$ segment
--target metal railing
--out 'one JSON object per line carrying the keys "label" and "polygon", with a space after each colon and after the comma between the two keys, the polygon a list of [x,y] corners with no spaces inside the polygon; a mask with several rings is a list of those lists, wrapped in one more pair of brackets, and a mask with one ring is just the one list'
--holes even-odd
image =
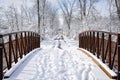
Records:
{"label": "metal railing", "polygon": [[93,52],[93,55],[97,56],[97,58],[101,59],[102,62],[109,65],[108,66],[108,67],[113,70],[118,74],[118,80],[120,80],[120,34],[108,32],[103,31],[99,31],[89,30],[90,31],[86,31],[79,34],[79,47],[82,48],[83,48],[91,52],[92,54]]}
{"label": "metal railing", "polygon": [[6,34],[1,34],[0,37],[0,80],[2,80],[3,77],[5,72],[4,73],[5,69],[9,70],[12,66],[13,62],[14,63],[16,64],[18,61],[18,59],[22,59],[23,57],[24,56],[31,51],[36,48],[40,47],[40,35],[34,32],[28,31],[23,31],[19,32],[15,32]]}

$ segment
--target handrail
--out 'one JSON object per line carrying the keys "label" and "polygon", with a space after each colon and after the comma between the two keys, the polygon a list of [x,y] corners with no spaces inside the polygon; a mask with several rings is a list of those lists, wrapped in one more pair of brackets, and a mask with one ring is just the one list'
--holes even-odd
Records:
{"label": "handrail", "polygon": [[114,35],[118,35],[120,33],[111,32],[105,31],[93,30],[86,30],[88,31],[84,31],[79,34],[86,32],[100,32],[109,34]]}
{"label": "handrail", "polygon": [[2,79],[4,75],[4,71],[7,69],[8,70],[11,68],[13,63],[15,63],[15,65],[18,61],[18,59],[22,59],[23,57],[24,56],[31,51],[36,48],[40,47],[40,35],[37,33],[30,31],[18,31],[20,32],[16,32],[3,34],[0,35],[0,80],[2,80]]}
{"label": "handrail", "polygon": [[[91,52],[92,54],[93,52],[93,55],[97,56],[97,58],[101,59],[102,62],[108,64],[108,66],[110,69],[115,71],[118,75],[118,80],[120,80],[120,34],[118,33],[109,32],[103,31],[89,30],[90,31],[85,31],[79,34],[79,47],[82,48],[83,48]],[[116,71],[117,69],[117,73]]]}
{"label": "handrail", "polygon": [[19,32],[15,32],[5,33],[1,34],[4,36],[11,34],[15,34],[18,33],[16,34],[20,33],[31,32],[37,34],[38,34],[38,33],[31,31],[17,31]]}

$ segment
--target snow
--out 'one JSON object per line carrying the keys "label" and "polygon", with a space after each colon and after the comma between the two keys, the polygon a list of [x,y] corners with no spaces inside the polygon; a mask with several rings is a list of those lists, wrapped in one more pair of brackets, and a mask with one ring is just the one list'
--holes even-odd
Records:
{"label": "snow", "polygon": [[12,65],[12,68],[5,73],[4,76],[5,77],[7,78],[11,76],[11,75],[23,62],[32,54],[36,51],[40,50],[40,48],[38,48],[32,51],[21,59],[20,59],[18,63]]}
{"label": "snow", "polygon": [[66,38],[63,39],[65,40],[50,40],[42,41],[41,45],[41,49],[36,50],[38,51],[33,52],[26,58],[24,62],[21,63],[17,69],[16,68],[14,72],[13,71],[10,77],[3,80],[110,80],[110,78],[95,64],[91,58],[86,55],[81,51],[77,50],[78,42],[73,40],[70,40]]}
{"label": "snow", "polygon": [[95,56],[93,55],[91,55],[93,54],[83,49],[81,50],[85,51],[93,58],[106,70],[111,76],[117,76],[117,74],[113,71],[105,64],[99,59]]}

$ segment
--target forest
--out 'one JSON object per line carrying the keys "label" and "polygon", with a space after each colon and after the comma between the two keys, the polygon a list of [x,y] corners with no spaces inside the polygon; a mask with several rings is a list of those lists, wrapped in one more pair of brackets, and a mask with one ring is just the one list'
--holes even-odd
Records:
{"label": "forest", "polygon": [[83,31],[90,30],[97,30],[113,32],[120,32],[120,1],[118,0],[51,0],[11,0],[0,0],[0,33],[12,32],[19,31],[32,31],[37,32],[41,35],[42,39],[48,39],[54,36],[59,35],[64,35],[70,38],[76,39],[77,38],[79,33]]}

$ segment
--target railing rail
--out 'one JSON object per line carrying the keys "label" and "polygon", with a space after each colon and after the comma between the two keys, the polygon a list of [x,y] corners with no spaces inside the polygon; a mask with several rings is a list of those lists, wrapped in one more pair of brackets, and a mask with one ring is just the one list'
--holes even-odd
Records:
{"label": "railing rail", "polygon": [[[88,30],[90,31],[85,31],[79,34],[79,47],[82,48],[83,48],[91,52],[92,54],[93,52],[93,55],[97,56],[97,58],[101,59],[102,62],[108,64],[108,67],[113,70],[118,74],[118,80],[120,80],[120,34],[116,33],[102,31]],[[116,71],[117,69],[117,73]]]}
{"label": "railing rail", "polygon": [[14,63],[16,64],[18,61],[18,59],[22,59],[23,57],[24,56],[31,51],[36,48],[40,47],[40,35],[34,32],[30,31],[22,31],[18,32],[15,32],[11,33],[3,34],[0,35],[0,80],[2,80],[2,77],[3,79],[5,69],[9,70],[12,66],[13,62]]}

